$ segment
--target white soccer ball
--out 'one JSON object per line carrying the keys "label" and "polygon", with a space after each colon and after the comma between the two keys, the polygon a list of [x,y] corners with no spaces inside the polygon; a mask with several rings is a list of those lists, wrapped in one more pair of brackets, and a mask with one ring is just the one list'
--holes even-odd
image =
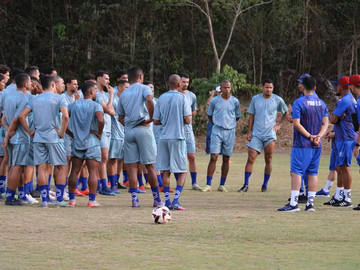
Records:
{"label": "white soccer ball", "polygon": [[165,206],[160,206],[162,207],[157,207],[153,209],[152,213],[153,221],[158,224],[164,224],[168,223],[171,219],[171,211]]}

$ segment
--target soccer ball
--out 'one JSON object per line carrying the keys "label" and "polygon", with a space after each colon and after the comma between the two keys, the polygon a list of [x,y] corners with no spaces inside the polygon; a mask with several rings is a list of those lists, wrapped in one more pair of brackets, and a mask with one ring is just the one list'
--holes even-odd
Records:
{"label": "soccer ball", "polygon": [[153,221],[158,224],[164,224],[168,223],[171,219],[171,211],[165,206],[160,206],[162,207],[157,207],[153,209],[152,213]]}

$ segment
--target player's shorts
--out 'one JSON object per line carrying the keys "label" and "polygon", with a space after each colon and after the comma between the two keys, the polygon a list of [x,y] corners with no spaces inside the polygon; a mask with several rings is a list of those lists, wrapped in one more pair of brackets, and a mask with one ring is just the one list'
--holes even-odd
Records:
{"label": "player's shorts", "polygon": [[337,154],[336,157],[336,161],[335,166],[341,166],[345,164],[350,167],[351,165],[352,158],[353,154],[353,150],[355,146],[356,142],[354,141],[336,141],[336,150]]}
{"label": "player's shorts", "polygon": [[255,150],[260,154],[263,148],[264,148],[270,143],[277,140],[275,139],[277,138],[271,138],[262,139],[255,136],[252,136],[251,142],[250,140],[246,146]]}
{"label": "player's shorts", "polygon": [[[0,141],[1,145],[0,146],[3,144],[3,140],[5,137],[5,133],[3,128],[0,128]],[[4,157],[4,148],[0,147],[0,157]]]}
{"label": "player's shorts", "polygon": [[29,145],[29,150],[27,160],[27,164],[25,165],[30,166],[35,166],[34,161],[34,143],[31,141]]}
{"label": "player's shorts", "polygon": [[125,131],[124,152],[124,164],[135,163],[139,162],[145,165],[150,164],[154,164],[156,161],[156,144],[155,140],[154,135],[150,126],[136,126],[135,128],[129,129]]}
{"label": "player's shorts", "polygon": [[66,155],[68,156],[72,156],[72,140],[70,136],[66,134],[64,138],[64,144],[66,151]]}
{"label": "player's shorts", "polygon": [[157,160],[155,166],[155,170],[160,171],[169,171],[173,173],[182,173],[187,171],[187,156],[186,141],[182,139],[175,139],[167,140],[162,139],[159,143],[158,153]]}
{"label": "player's shorts", "polygon": [[321,147],[315,148],[297,148],[293,147],[292,149],[291,156],[291,166],[290,171],[294,173],[302,176],[306,174],[307,175],[317,175],[320,162],[322,148]]}
{"label": "player's shorts", "polygon": [[83,160],[95,160],[99,162],[101,162],[101,148],[98,144],[98,146],[95,146],[88,148],[84,150],[78,150],[74,148],[73,151],[73,156]]}
{"label": "player's shorts", "polygon": [[337,154],[336,149],[332,149],[330,157],[330,161],[329,168],[330,171],[334,171],[335,169],[336,160],[336,156]]}
{"label": "player's shorts", "polygon": [[122,160],[123,158],[124,144],[124,140],[117,140],[111,139],[110,143],[109,154],[109,159],[115,159]]}
{"label": "player's shorts", "polygon": [[186,145],[187,153],[196,153],[196,149],[194,133],[192,132],[186,132],[185,135]]}
{"label": "player's shorts", "polygon": [[111,138],[111,133],[107,132],[103,132],[101,136],[101,149],[106,148],[108,148],[109,150]]}
{"label": "player's shorts", "polygon": [[63,165],[67,165],[67,159],[66,150],[63,142],[55,143],[42,143],[34,142],[34,162],[35,166],[39,165],[43,163],[48,163],[53,166]]}
{"label": "player's shorts", "polygon": [[232,156],[235,137],[235,129],[223,129],[215,125],[214,125],[212,129],[210,151],[213,154],[221,154],[227,156]]}
{"label": "player's shorts", "polygon": [[27,165],[27,161],[30,145],[29,143],[23,144],[13,144],[9,143],[7,147],[9,158],[9,167],[11,166],[20,165],[25,166]]}

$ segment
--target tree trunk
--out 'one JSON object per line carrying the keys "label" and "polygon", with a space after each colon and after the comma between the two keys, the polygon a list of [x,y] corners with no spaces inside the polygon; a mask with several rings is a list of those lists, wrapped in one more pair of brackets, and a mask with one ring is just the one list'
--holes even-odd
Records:
{"label": "tree trunk", "polygon": [[256,63],[255,48],[255,38],[253,35],[251,39],[252,41],[252,46],[251,51],[252,49],[252,54],[253,70],[253,84],[256,84]]}
{"label": "tree trunk", "polygon": [[150,51],[151,49],[150,56],[150,72],[149,70],[150,78],[150,82],[153,83],[154,81],[154,74],[155,58],[155,42],[153,38],[152,38],[151,42],[151,46]]}
{"label": "tree trunk", "polygon": [[210,12],[208,2],[208,0],[205,0],[205,9],[207,16],[208,21],[209,33],[213,51],[214,52],[214,56],[216,63],[216,73],[220,73],[221,69],[221,59],[219,59],[218,53],[214,37],[213,29]]}
{"label": "tree trunk", "polygon": [[53,65],[54,61],[54,31],[53,26],[54,22],[53,13],[53,9],[52,0],[49,0],[50,10],[51,29],[51,65]]}

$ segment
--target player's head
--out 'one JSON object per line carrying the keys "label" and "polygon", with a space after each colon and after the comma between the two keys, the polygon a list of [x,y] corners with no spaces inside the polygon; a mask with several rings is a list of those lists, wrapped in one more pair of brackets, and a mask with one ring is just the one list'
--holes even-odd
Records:
{"label": "player's head", "polygon": [[351,76],[349,82],[350,80],[350,86],[354,94],[355,93],[358,97],[360,94],[360,75],[356,74]]}
{"label": "player's head", "polygon": [[25,69],[25,73],[26,73],[31,77],[33,77],[37,79],[38,80],[40,80],[40,72],[38,67],[36,66],[30,66]]}
{"label": "player's head", "polygon": [[46,77],[45,77],[41,80],[41,84],[44,91],[50,91],[55,93],[56,87],[55,78],[52,76],[48,76]]}
{"label": "player's head", "polygon": [[132,67],[129,71],[129,79],[131,83],[140,83],[142,84],[144,80],[143,78],[144,74],[142,69],[139,67]]}
{"label": "player's head", "polygon": [[116,81],[118,81],[122,80],[127,81],[129,80],[127,72],[124,70],[118,70],[115,75],[116,77]]}
{"label": "player's head", "polygon": [[8,66],[4,65],[0,65],[0,76],[1,74],[4,78],[5,85],[6,85],[10,78],[10,68]]}
{"label": "player's head", "polygon": [[189,83],[189,75],[186,73],[180,73],[179,75],[181,79],[181,90],[184,91],[188,89]]}
{"label": "player's head", "polygon": [[77,92],[78,88],[78,82],[76,78],[71,76],[72,77],[67,77],[65,80],[66,91],[72,95],[73,94]]}
{"label": "player's head", "polygon": [[270,79],[265,79],[263,82],[261,87],[263,92],[263,95],[267,97],[271,97],[274,89],[273,81]]}
{"label": "player's head", "polygon": [[39,80],[34,77],[31,77],[32,86],[31,93],[33,95],[40,94],[44,92],[44,91]]}
{"label": "player's head", "polygon": [[154,96],[154,85],[149,81],[144,81],[144,83],[142,84],[149,86],[150,87],[152,92],[152,96]]}
{"label": "player's head", "polygon": [[23,70],[19,68],[14,68],[11,73],[12,82],[15,83],[15,79],[17,76],[18,75],[24,73],[24,70]]}
{"label": "player's head", "polygon": [[177,91],[181,90],[181,80],[180,76],[176,74],[173,74],[169,76],[167,83],[170,90],[177,90]]}
{"label": "player's head", "polygon": [[63,78],[60,78],[62,77],[55,75],[57,76],[51,76],[55,78],[55,80],[56,88],[55,93],[60,94],[64,92],[65,88],[65,84]]}
{"label": "player's head", "polygon": [[229,96],[231,92],[231,85],[230,81],[226,80],[223,80],[220,85],[221,89],[221,92],[223,96]]}
{"label": "player's head", "polygon": [[25,91],[31,90],[32,84],[31,85],[31,80],[29,75],[25,73],[20,73],[22,74],[18,74],[15,78],[15,82],[18,89],[22,89],[24,88],[27,90]]}
{"label": "player's head", "polygon": [[337,96],[341,96],[346,92],[350,90],[350,78],[347,76],[340,76],[338,80],[337,81],[333,81],[332,84],[336,86],[336,94]]}
{"label": "player's head", "polygon": [[86,74],[84,77],[84,82],[86,82],[90,81],[96,83],[95,77],[94,74]]}
{"label": "player's head", "polygon": [[0,91],[3,91],[5,87],[6,83],[5,85],[5,77],[4,76],[0,74]]}
{"label": "player's head", "polygon": [[118,83],[117,84],[118,92],[120,92],[120,94],[127,88],[128,88],[130,84],[129,83],[127,80],[120,80],[116,82]]}
{"label": "player's head", "polygon": [[110,81],[109,73],[105,71],[101,70],[100,70],[95,73],[95,79],[96,83],[98,86],[98,88],[102,90],[105,87],[109,85]]}
{"label": "player's head", "polygon": [[89,82],[85,82],[82,86],[81,89],[84,96],[84,99],[88,99],[95,100],[96,98],[96,91],[97,93],[96,86],[97,86],[94,82],[88,81]]}
{"label": "player's head", "polygon": [[303,88],[304,86],[304,91],[310,92],[311,91],[315,91],[316,89],[316,79],[311,76],[307,77],[305,77],[302,82]]}
{"label": "player's head", "polygon": [[304,78],[309,77],[311,76],[308,74],[302,74],[298,80],[297,79],[298,84],[298,88],[300,92],[303,92],[304,90],[304,88],[302,84]]}
{"label": "player's head", "polygon": [[45,76],[56,76],[57,74],[57,72],[55,68],[53,67],[47,67],[43,69],[42,72]]}

